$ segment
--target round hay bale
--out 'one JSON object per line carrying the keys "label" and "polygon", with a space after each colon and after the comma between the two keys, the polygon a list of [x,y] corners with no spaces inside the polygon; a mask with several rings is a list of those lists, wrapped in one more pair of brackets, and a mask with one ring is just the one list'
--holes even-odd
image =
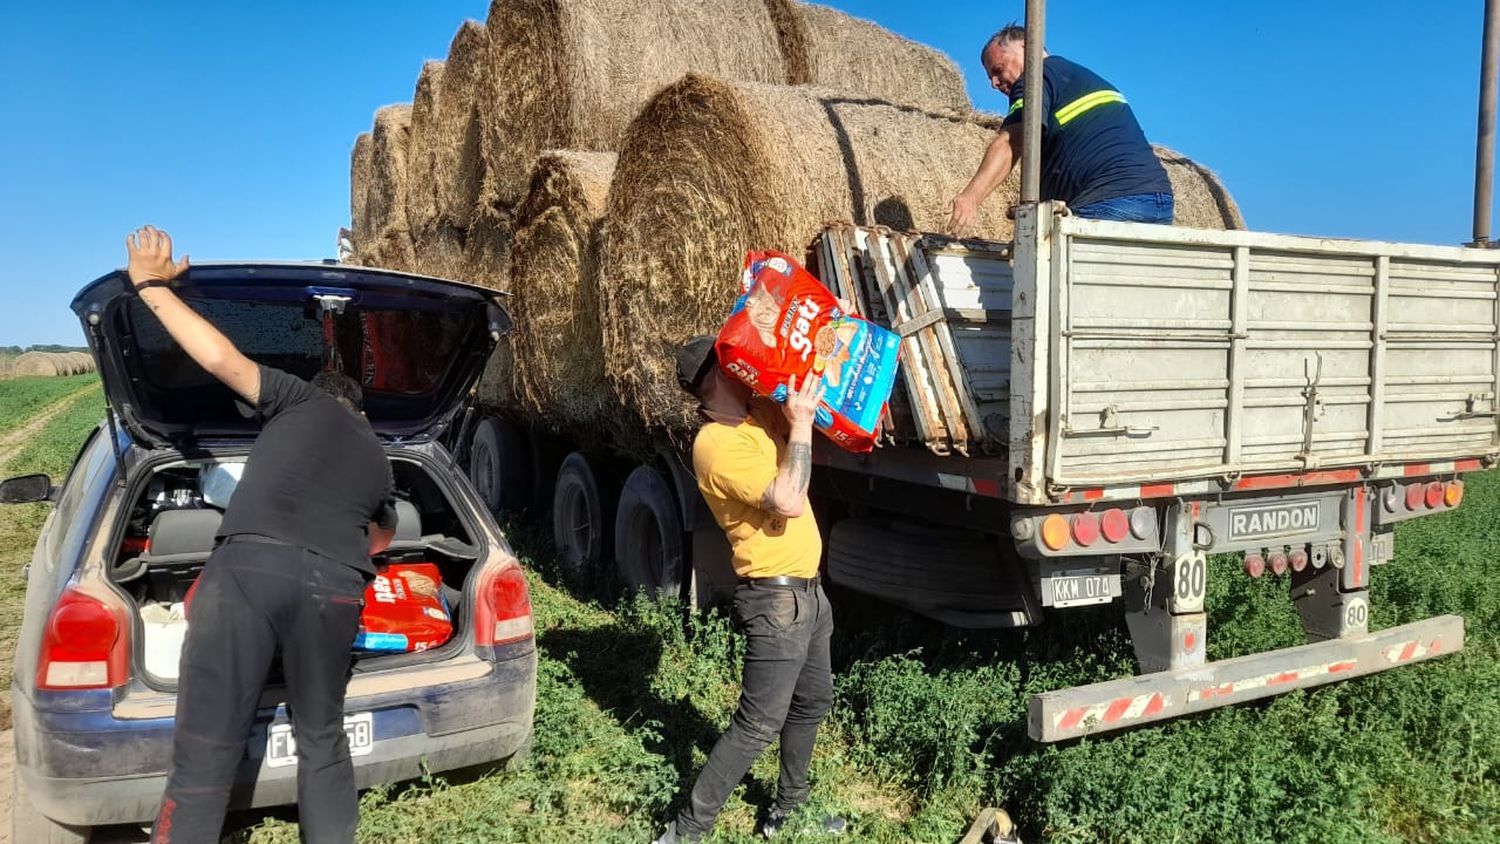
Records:
{"label": "round hay bale", "polygon": [[440,132],[438,121],[440,87],[444,73],[444,62],[430,59],[424,63],[415,87],[412,101],[407,159],[407,193],[405,208],[407,225],[414,238],[419,238],[438,223],[436,163],[436,149]]}
{"label": "round hay bale", "polygon": [[62,352],[53,354],[58,361],[59,374],[70,375],[82,374],[81,364],[77,359],[72,352]]}
{"label": "round hay bale", "polygon": [[962,74],[951,58],[937,50],[907,39],[876,24],[824,6],[796,2],[793,7],[807,59],[807,81],[812,85],[865,94],[876,98],[936,111],[967,112],[971,106]]}
{"label": "round hay bale", "polygon": [[1209,229],[1246,229],[1245,223],[1240,210],[1225,186],[1214,172],[1176,151],[1160,145],[1153,145],[1153,149],[1167,171],[1174,193],[1174,226]]}
{"label": "round hay bale", "polygon": [[72,353],[78,362],[80,373],[93,373],[96,369],[93,357],[90,353],[81,351]]}
{"label": "round hay bale", "polygon": [[471,225],[475,208],[479,201],[485,169],[481,151],[480,97],[492,74],[489,39],[484,24],[469,19],[460,26],[450,45],[438,101],[433,167],[439,222],[466,230]]}
{"label": "round hay bale", "polygon": [[383,240],[389,231],[399,231],[410,241],[406,210],[409,177],[408,160],[412,106],[407,103],[382,107],[376,112],[372,134],[372,176],[367,201],[367,211],[369,223],[368,239]]}
{"label": "round hay bale", "polygon": [[414,247],[408,230],[404,226],[399,228],[390,227],[380,236],[358,244],[348,263],[361,266],[390,269],[403,272],[417,272]]}
{"label": "round hay bale", "polygon": [[60,375],[59,363],[50,353],[42,352],[25,352],[16,359],[14,372],[16,377],[43,376],[50,377]]}
{"label": "round hay bale", "polygon": [[542,150],[562,148],[595,151],[616,150],[635,113],[660,89],[691,70],[737,80],[782,84],[790,81],[777,27],[769,7],[782,6],[782,19],[792,19],[789,0],[656,0],[644,6],[632,0],[493,0],[487,24],[493,70],[483,106],[485,187],[483,201],[499,209],[513,209],[526,191],[530,165]]}
{"label": "round hay bale", "polygon": [[459,280],[463,278],[466,268],[465,245],[466,235],[464,231],[446,223],[438,222],[435,226],[413,237],[413,271],[440,278]]}
{"label": "round hay bale", "polygon": [[515,386],[521,406],[559,430],[594,430],[604,421],[608,391],[605,382],[593,240],[616,163],[616,154],[550,150],[539,157],[533,169],[529,189],[517,212],[517,226],[511,257],[511,285],[510,312],[514,322],[512,346],[515,353]]}
{"label": "round hay bale", "polygon": [[[673,349],[691,335],[717,331],[737,295],[741,259],[747,248],[779,249],[800,257],[825,220],[936,230],[946,222],[948,203],[972,175],[993,133],[980,125],[814,88],[739,84],[691,74],[658,94],[643,110],[625,137],[602,225],[600,291],[606,371],[622,402],[639,412],[648,426],[683,430],[693,425],[693,409],[675,381]],[[979,230],[994,232],[1006,227],[1004,197],[993,195],[980,209]]]}
{"label": "round hay bale", "polygon": [[350,220],[351,238],[356,246],[371,237],[371,222],[369,218],[368,203],[370,187],[373,181],[374,155],[372,132],[365,132],[358,135],[351,151],[350,186]]}
{"label": "round hay bale", "polygon": [[[464,260],[459,280],[496,291],[509,291],[510,259],[512,232],[505,220],[492,215],[476,216],[466,236]],[[514,330],[500,339],[485,368],[478,387],[479,399],[490,408],[512,411],[517,405],[514,381],[514,358],[512,351]],[[508,300],[502,303],[508,313],[512,306]]]}

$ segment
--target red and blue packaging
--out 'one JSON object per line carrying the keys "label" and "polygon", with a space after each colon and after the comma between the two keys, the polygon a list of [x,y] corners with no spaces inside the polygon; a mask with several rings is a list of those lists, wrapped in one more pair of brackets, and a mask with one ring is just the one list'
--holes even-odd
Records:
{"label": "red and blue packaging", "polygon": [[359,627],[354,644],[355,650],[392,653],[424,651],[444,644],[451,638],[453,631],[451,611],[441,593],[441,573],[433,563],[393,563],[378,567],[376,577],[367,585]]}
{"label": "red and blue packaging", "polygon": [[720,367],[748,385],[757,394],[782,403],[787,399],[789,379],[795,377],[800,385],[809,374],[821,378],[825,390],[814,420],[815,427],[844,449],[854,452],[868,452],[875,446],[877,428],[891,392],[899,363],[900,338],[889,330],[840,309],[837,298],[791,257],[775,251],[750,251],[744,259],[741,294],[714,344]]}

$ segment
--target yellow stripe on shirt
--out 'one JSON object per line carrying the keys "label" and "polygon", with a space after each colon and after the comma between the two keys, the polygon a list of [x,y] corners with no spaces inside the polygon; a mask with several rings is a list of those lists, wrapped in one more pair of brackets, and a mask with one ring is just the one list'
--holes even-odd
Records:
{"label": "yellow stripe on shirt", "polygon": [[1060,126],[1066,124],[1086,112],[1096,107],[1109,103],[1126,103],[1126,99],[1121,93],[1111,90],[1102,90],[1085,95],[1074,100],[1055,112],[1055,116]]}

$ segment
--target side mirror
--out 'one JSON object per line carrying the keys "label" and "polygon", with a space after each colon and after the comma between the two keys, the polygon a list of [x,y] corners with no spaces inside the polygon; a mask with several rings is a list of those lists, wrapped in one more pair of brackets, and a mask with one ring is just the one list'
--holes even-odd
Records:
{"label": "side mirror", "polygon": [[10,504],[40,502],[49,500],[53,488],[49,476],[45,474],[32,474],[8,479],[0,483],[0,504]]}

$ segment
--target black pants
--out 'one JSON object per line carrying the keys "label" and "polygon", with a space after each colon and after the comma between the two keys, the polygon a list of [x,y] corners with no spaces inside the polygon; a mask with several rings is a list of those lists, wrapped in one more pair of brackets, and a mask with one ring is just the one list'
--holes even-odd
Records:
{"label": "black pants", "polygon": [[236,769],[245,755],[248,735],[274,654],[280,647],[298,759],[297,791],[303,842],[353,842],[358,818],[357,797],[343,723],[343,706],[366,577],[358,570],[296,547],[236,538],[218,547],[206,565],[189,612],[189,627],[180,662],[172,770],[151,841],[191,844],[219,841]]}
{"label": "black pants", "polygon": [[808,773],[818,727],[832,704],[830,641],[833,625],[832,611],[820,585],[804,588],[751,584],[740,584],[734,593],[734,622],[747,639],[741,698],[729,728],[718,740],[692,790],[689,803],[676,819],[678,833],[690,838],[707,834],[734,788],[771,741],[780,736],[780,772],[775,807],[789,812],[806,801],[809,791]]}

